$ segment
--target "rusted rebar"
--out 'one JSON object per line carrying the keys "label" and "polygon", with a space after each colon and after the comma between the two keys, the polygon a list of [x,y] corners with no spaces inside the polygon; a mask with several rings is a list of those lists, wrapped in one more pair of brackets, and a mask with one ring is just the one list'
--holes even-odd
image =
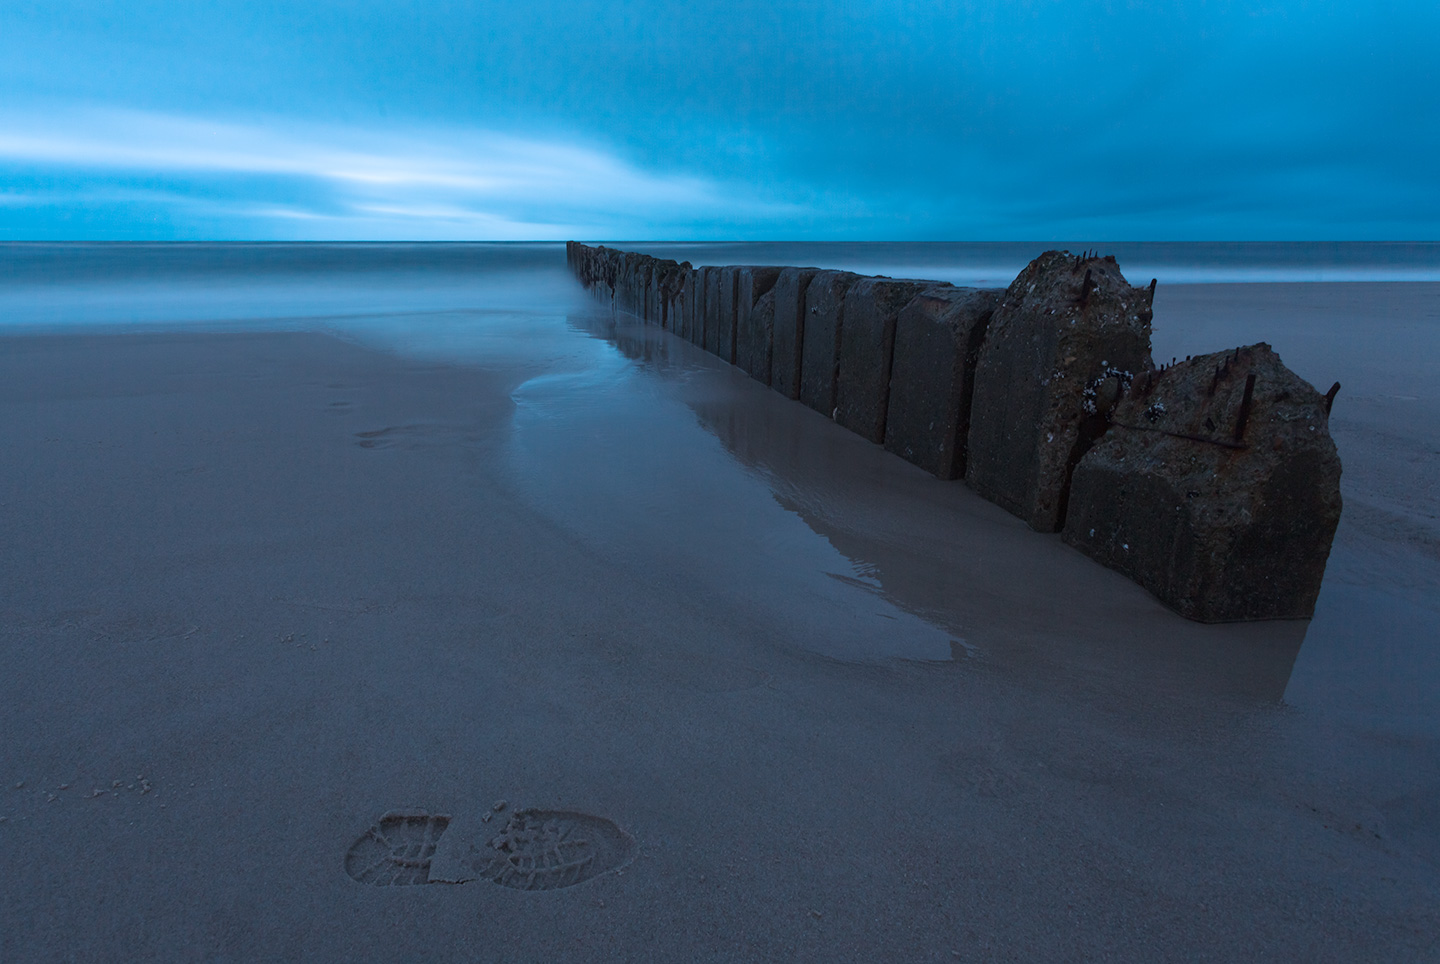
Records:
{"label": "rusted rebar", "polygon": [[1246,382],[1238,414],[1234,436],[1234,440],[1237,444],[1242,441],[1252,402],[1253,391],[1256,379],[1254,372],[1247,375]]}

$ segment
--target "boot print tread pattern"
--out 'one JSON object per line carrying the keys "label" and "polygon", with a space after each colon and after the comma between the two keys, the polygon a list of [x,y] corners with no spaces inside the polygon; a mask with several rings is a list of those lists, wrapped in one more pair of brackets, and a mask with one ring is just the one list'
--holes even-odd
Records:
{"label": "boot print tread pattern", "polygon": [[393,811],[387,813],[352,845],[346,856],[345,869],[352,878],[362,883],[377,886],[408,886],[428,883],[431,860],[451,818],[445,815],[433,815],[423,811]]}

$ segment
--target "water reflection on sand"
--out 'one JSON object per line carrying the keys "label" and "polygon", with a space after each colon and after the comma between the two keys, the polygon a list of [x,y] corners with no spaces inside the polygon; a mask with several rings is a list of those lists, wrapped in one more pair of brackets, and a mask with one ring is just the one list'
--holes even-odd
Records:
{"label": "water reflection on sand", "polygon": [[[962,640],[958,653],[1018,671],[1194,696],[1221,694],[1268,701],[1281,700],[1309,624],[1300,620],[1214,627],[1195,624],[1172,614],[1128,581],[1079,556],[1054,537],[1037,534],[958,483],[938,481],[661,330],[600,312],[570,315],[572,325],[606,341],[658,382],[649,393],[682,401],[700,425],[746,473],[725,478],[727,489],[763,490],[765,498],[723,507],[707,497],[698,503],[724,523],[720,533],[734,545],[774,545],[778,533],[799,521],[845,561],[848,581]],[[623,465],[632,462],[618,447],[661,450],[667,463],[685,465],[698,442],[679,431],[653,437],[607,395],[585,393],[586,404],[609,412],[611,458]],[[682,511],[696,500],[697,479],[667,479],[665,469],[649,466],[650,498],[669,499]],[[624,516],[616,537],[654,510],[644,502],[610,508]],[[811,566],[832,574],[837,566],[789,553],[774,560],[786,570]],[[849,652],[856,657],[888,655],[881,635]],[[802,543],[790,536],[788,551]],[[855,627],[861,640],[869,627]]]}

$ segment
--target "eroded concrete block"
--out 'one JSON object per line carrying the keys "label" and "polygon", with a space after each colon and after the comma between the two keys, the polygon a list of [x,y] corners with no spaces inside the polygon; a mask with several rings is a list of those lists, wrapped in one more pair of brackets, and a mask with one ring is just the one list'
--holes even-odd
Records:
{"label": "eroded concrete block", "polygon": [[1063,523],[1070,476],[1075,465],[1105,425],[1087,416],[1083,392],[1108,369],[1132,374],[1150,369],[1151,292],[1128,284],[1113,258],[1080,257],[1052,250],[1035,259],[1011,284],[991,320],[977,362],[968,445],[966,480],[976,491],[1025,520],[1036,531],[1057,532]]}
{"label": "eroded concrete block", "polygon": [[685,275],[683,281],[681,295],[682,300],[679,325],[677,329],[677,334],[684,339],[693,342],[692,333],[694,329],[695,307],[698,299],[699,277],[699,269],[692,267]]}
{"label": "eroded concrete block", "polygon": [[658,325],[662,324],[664,293],[663,289],[665,268],[670,263],[659,259],[652,259],[645,289],[645,310],[644,317],[647,323]]}
{"label": "eroded concrete block", "polygon": [[884,441],[897,315],[925,285],[918,282],[873,277],[860,279],[851,286],[845,298],[836,376],[835,417],[839,424],[877,444]]}
{"label": "eroded concrete block", "polygon": [[773,288],[759,298],[751,310],[749,325],[757,334],[757,340],[753,345],[753,349],[749,361],[753,368],[747,370],[752,377],[766,385],[771,385],[771,351],[772,341],[766,337],[766,333],[773,333],[773,322],[775,310],[775,293]]}
{"label": "eroded concrete block", "polygon": [[648,322],[652,320],[653,306],[651,300],[652,283],[655,270],[655,259],[649,256],[641,255],[637,260],[635,268],[635,308],[634,313],[643,320]]}
{"label": "eroded concrete block", "polygon": [[667,259],[652,258],[650,264],[651,268],[646,289],[646,321],[662,327],[666,327],[667,301],[670,295],[669,288],[669,278],[678,267],[675,262]]}
{"label": "eroded concrete block", "polygon": [[702,348],[712,353],[718,354],[717,348],[719,328],[721,279],[722,267],[711,266],[703,269],[705,282],[703,326],[700,344]]}
{"label": "eroded concrete block", "polygon": [[721,267],[718,285],[718,303],[715,346],[711,349],[718,357],[730,364],[734,364],[736,347],[736,328],[735,324],[737,301],[737,288],[739,267],[735,266]]}
{"label": "eroded concrete block", "polygon": [[769,384],[774,298],[770,297],[764,309],[757,311],[760,300],[770,294],[781,270],[778,266],[744,266],[738,269],[736,304],[736,365],[764,384]]}
{"label": "eroded concrete block", "polygon": [[654,269],[655,258],[641,254],[636,260],[634,275],[635,301],[634,313],[643,320],[649,321],[651,308],[648,297]]}
{"label": "eroded concrete block", "polygon": [[690,262],[682,262],[675,265],[672,261],[673,267],[666,270],[663,275],[662,288],[663,295],[662,306],[662,327],[672,332],[677,330],[684,307],[684,286],[691,270]]}
{"label": "eroded concrete block", "polygon": [[694,285],[694,300],[690,308],[690,322],[687,339],[697,346],[701,344],[703,337],[706,266],[699,266],[694,269],[693,281]]}
{"label": "eroded concrete block", "polygon": [[1201,357],[1139,376],[1112,411],[1110,431],[1081,459],[1075,471],[1063,539],[1093,558],[1128,575],[1181,615],[1207,622],[1312,616],[1341,509],[1339,456],[1328,431],[1329,398],[1287,369],[1268,345],[1262,344]]}
{"label": "eroded concrete block", "polygon": [[901,310],[896,320],[884,443],[886,449],[944,480],[956,479],[964,475],[975,365],[987,325],[1005,290],[964,288],[940,285],[925,288]]}
{"label": "eroded concrete block", "polygon": [[624,252],[620,254],[618,267],[617,308],[627,313],[638,314],[636,303],[638,291],[636,276],[642,256],[632,252]]}
{"label": "eroded concrete block", "polygon": [[598,300],[604,299],[608,300],[610,293],[605,277],[605,270],[607,259],[605,248],[580,245],[577,250],[576,259],[577,263],[576,272],[582,284]]}
{"label": "eroded concrete block", "polygon": [[613,249],[601,248],[597,253],[596,262],[598,299],[614,308],[617,300],[620,268],[619,252]]}
{"label": "eroded concrete block", "polygon": [[826,270],[816,273],[806,291],[803,333],[801,347],[801,369],[799,401],[829,417],[834,417],[836,406],[836,386],[845,301],[848,291],[862,277],[851,272]]}
{"label": "eroded concrete block", "polygon": [[808,286],[820,269],[812,268],[787,267],[779,274],[774,290],[774,305],[772,331],[771,387],[791,399],[798,398],[803,345],[805,300]]}

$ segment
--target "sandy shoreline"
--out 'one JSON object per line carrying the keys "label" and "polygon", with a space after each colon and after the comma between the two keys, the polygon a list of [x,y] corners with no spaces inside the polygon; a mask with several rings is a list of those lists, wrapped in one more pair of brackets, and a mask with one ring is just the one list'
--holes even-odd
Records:
{"label": "sandy shoreline", "polygon": [[[1128,582],[963,490],[934,480],[663,333],[576,315],[573,351],[475,366],[406,357],[322,334],[78,334],[0,339],[0,639],[8,671],[0,680],[1,956],[7,960],[93,959],[888,960],[1158,958],[1428,959],[1440,928],[1433,677],[1417,670],[1414,634],[1435,631],[1431,493],[1389,465],[1425,478],[1434,396],[1370,387],[1363,351],[1335,413],[1348,503],[1315,622],[1218,627],[1186,623]],[[385,811],[408,806],[473,818],[498,801],[605,816],[637,840],[630,866],[564,890],[527,894],[486,883],[377,889],[345,876],[345,850]],[[1169,319],[1210,312],[1229,286],[1175,292]]]}

